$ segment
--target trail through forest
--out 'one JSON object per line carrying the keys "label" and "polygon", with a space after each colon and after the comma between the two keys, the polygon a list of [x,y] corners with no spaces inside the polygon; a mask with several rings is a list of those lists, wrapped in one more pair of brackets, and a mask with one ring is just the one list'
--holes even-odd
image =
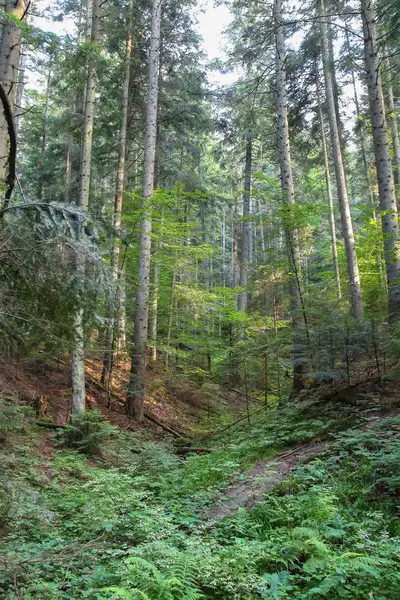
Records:
{"label": "trail through forest", "polygon": [[[205,514],[205,518],[212,523],[216,522],[227,516],[232,515],[240,508],[251,510],[258,502],[262,502],[266,494],[274,489],[280,483],[288,480],[297,467],[310,461],[323,453],[332,446],[333,441],[323,441],[302,445],[259,461],[246,473],[241,475],[240,481],[229,486],[216,501],[215,506]],[[395,417],[399,414],[397,410],[391,413],[384,413],[370,417],[368,425],[360,427],[359,431],[375,426],[383,420],[391,416]]]}
{"label": "trail through forest", "polygon": [[257,462],[255,466],[243,476],[242,481],[226,489],[221,500],[216,502],[216,506],[207,513],[207,519],[214,522],[234,513],[241,507],[248,509],[253,508],[256,503],[262,501],[266,493],[270,491],[283,481],[287,480],[295,468],[320,454],[330,446],[329,441],[301,446]]}

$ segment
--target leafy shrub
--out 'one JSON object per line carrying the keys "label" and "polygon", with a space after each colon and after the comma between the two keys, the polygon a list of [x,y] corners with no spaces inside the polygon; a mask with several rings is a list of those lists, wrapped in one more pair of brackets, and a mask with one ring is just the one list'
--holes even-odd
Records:
{"label": "leafy shrub", "polygon": [[118,429],[105,420],[102,416],[100,411],[96,410],[91,410],[77,414],[72,415],[70,422],[58,433],[58,445],[75,449],[85,454],[93,456],[100,453],[104,445],[110,438],[118,433]]}

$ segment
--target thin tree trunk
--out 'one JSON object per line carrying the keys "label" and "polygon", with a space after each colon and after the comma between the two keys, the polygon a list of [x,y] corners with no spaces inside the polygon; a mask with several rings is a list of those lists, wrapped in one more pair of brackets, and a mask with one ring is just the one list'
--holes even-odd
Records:
{"label": "thin tree trunk", "polygon": [[[65,167],[65,178],[64,199],[66,203],[70,202],[71,187],[72,165],[72,157],[73,139],[71,134],[67,134],[65,137],[65,149],[66,153],[65,156],[66,160]],[[73,105],[73,109],[75,109],[75,105]]]}
{"label": "thin tree trunk", "polygon": [[[74,341],[72,349],[71,364],[72,394],[72,413],[84,412],[85,408],[84,335],[84,316],[82,303],[84,294],[85,260],[83,253],[78,252],[76,258],[76,275],[78,287],[79,305],[74,315]],[[86,96],[82,134],[80,181],[78,200],[77,204],[86,212],[88,208],[91,168],[92,143],[96,87],[95,66],[89,62],[87,74]],[[93,0],[92,13],[91,42],[97,44],[99,36],[99,32],[101,5],[101,0]],[[81,225],[78,231],[78,238],[82,237]]]}
{"label": "thin tree trunk", "polygon": [[[152,279],[150,293],[151,293],[149,305],[149,335],[151,342],[149,346],[149,357],[152,362],[157,361],[158,313],[158,300],[160,284],[160,269],[161,265],[160,260],[159,253],[162,247],[162,243],[160,240],[154,245],[153,256]],[[157,136],[155,158],[154,181],[154,188],[159,190],[161,183],[162,146],[161,141],[162,137],[161,120],[161,105],[158,103],[158,113]],[[163,227],[163,220],[164,210],[162,207],[160,222],[160,237],[162,237]],[[161,89],[162,82],[161,75],[161,55],[160,58],[159,81],[159,89]],[[184,222],[187,222],[187,205],[185,205],[185,211]],[[189,241],[185,238],[184,245],[189,245]],[[160,48],[160,55],[162,53]]]}
{"label": "thin tree trunk", "polygon": [[149,349],[149,356],[151,361],[154,362],[157,360],[157,338],[158,316],[158,306],[159,284],[160,267],[159,258],[155,255],[153,263],[151,299],[149,308],[150,312],[149,329],[149,335],[151,342]]}
{"label": "thin tree trunk", "polygon": [[329,215],[329,219],[331,234],[332,255],[338,298],[341,299],[341,291],[340,272],[338,259],[337,246],[336,229],[334,211],[334,207],[329,164],[325,131],[325,126],[323,113],[321,104],[318,69],[316,73],[318,107],[321,132],[321,139],[324,161],[326,184],[326,188],[328,199]]}
{"label": "thin tree trunk", "polygon": [[249,220],[250,216],[251,190],[252,149],[252,141],[250,132],[247,136],[245,166],[245,176],[243,196],[243,214],[242,233],[241,256],[240,265],[239,282],[241,289],[238,300],[238,310],[246,311],[248,300],[247,284],[248,282],[248,273],[250,261],[250,224]]}
{"label": "thin tree trunk", "polygon": [[38,165],[38,174],[39,180],[37,192],[38,200],[42,199],[43,191],[43,172],[45,164],[46,154],[47,133],[48,123],[48,114],[49,104],[51,92],[51,87],[52,65],[50,61],[47,80],[46,93],[45,104],[43,118],[42,134],[41,149],[40,157]]}
{"label": "thin tree trunk", "polygon": [[261,201],[262,200],[258,199],[258,203],[259,221],[259,225],[261,244],[262,255],[264,258],[265,250],[266,250],[265,237],[263,220],[262,211],[262,206]]}
{"label": "thin tree trunk", "polygon": [[[370,200],[370,204],[373,211],[373,217],[376,221],[375,206],[375,200],[373,191],[371,181],[367,157],[366,147],[363,124],[361,120],[361,113],[357,90],[354,68],[351,67],[353,93],[356,109],[356,117],[357,117],[360,145],[364,169],[365,178],[368,188],[368,193]],[[346,39],[347,51],[350,57],[350,44],[348,31],[346,31]]]}
{"label": "thin tree trunk", "polygon": [[127,396],[127,409],[129,415],[133,415],[138,422],[143,421],[143,409],[146,381],[146,349],[148,334],[149,295],[150,285],[151,232],[152,226],[150,200],[153,192],[154,180],[155,153],[157,129],[157,118],[159,75],[162,0],[152,0],[152,18],[150,48],[149,85],[147,104],[144,156],[144,169],[142,215],[139,248],[138,278],[131,364],[131,372]]}
{"label": "thin tree trunk", "polygon": [[[157,347],[158,325],[158,300],[160,285],[160,270],[161,264],[159,254],[162,247],[161,240],[156,245],[153,260],[152,280],[151,287],[151,296],[149,308],[150,315],[149,322],[149,334],[151,342],[149,349],[149,356],[151,361],[154,362],[157,360]],[[163,208],[161,214],[160,233],[160,237],[162,237],[163,231]]]}
{"label": "thin tree trunk", "polygon": [[173,308],[175,296],[176,273],[174,269],[172,276],[171,288],[170,297],[170,303],[168,315],[167,337],[166,350],[165,363],[165,367],[168,371],[169,365],[169,354],[171,338],[172,331],[173,315]]}
{"label": "thin tree trunk", "polygon": [[[393,153],[393,168],[395,183],[400,188],[400,144],[396,109],[393,88],[390,82],[386,87],[387,108],[388,108],[387,118],[389,122],[391,133]],[[390,74],[391,66],[389,57],[386,57],[384,61],[385,68],[388,78],[390,78]],[[397,190],[397,196],[400,192],[400,189]]]}
{"label": "thin tree trunk", "polygon": [[104,385],[111,375],[115,338],[119,338],[119,329],[120,325],[117,310],[117,301],[122,274],[120,270],[120,250],[121,222],[124,190],[126,177],[126,165],[127,133],[130,75],[132,49],[133,41],[133,10],[134,0],[130,0],[128,8],[124,63],[124,71],[121,96],[121,120],[118,151],[118,160],[116,178],[116,188],[114,202],[113,229],[113,239],[111,259],[111,289],[109,293],[109,300],[107,309],[108,321],[105,340],[105,352],[101,380]]}
{"label": "thin tree trunk", "polygon": [[[282,12],[282,0],[274,0],[273,10],[275,25],[275,36],[276,50],[275,54],[276,70],[277,113],[278,119],[277,127],[279,142],[282,198],[289,212],[295,204],[295,194],[291,161],[290,140],[287,103],[286,78],[286,54],[285,35]],[[286,244],[290,274],[289,279],[289,290],[291,302],[291,310],[293,341],[293,391],[300,391],[304,386],[303,380],[307,367],[307,360],[302,356],[304,343],[303,336],[303,319],[307,337],[308,333],[304,303],[302,297],[302,288],[300,262],[300,250],[297,230],[292,223],[285,224]],[[287,219],[290,221],[292,216],[290,211]]]}
{"label": "thin tree trunk", "polygon": [[377,45],[377,35],[374,9],[372,0],[361,0],[364,40],[364,54],[368,88],[368,92],[377,175],[384,242],[385,258],[388,287],[388,307],[389,321],[392,325],[400,318],[400,260],[399,231],[396,198],[386,119],[379,59]]}
{"label": "thin tree trunk", "polygon": [[325,83],[329,125],[330,127],[331,143],[336,177],[341,218],[350,284],[350,292],[352,311],[353,316],[358,319],[362,317],[363,313],[363,306],[361,292],[361,287],[352,221],[348,196],[344,166],[339,133],[338,120],[338,116],[336,112],[335,101],[329,53],[327,22],[323,0],[320,0],[320,12],[319,16],[320,22],[321,45]]}
{"label": "thin tree trunk", "polygon": [[[21,42],[21,30],[11,19],[5,21],[2,27],[0,46],[0,80],[7,95],[12,113],[14,112],[14,108],[17,89],[19,64],[20,64]],[[4,111],[0,108],[0,183],[4,185],[6,178],[6,171],[8,155],[9,140],[7,123],[5,118]],[[4,11],[15,19],[21,21],[26,20],[26,16],[27,4],[25,0],[5,0]]]}
{"label": "thin tree trunk", "polygon": [[[27,57],[28,47],[24,44],[21,48],[18,80],[15,100],[14,111],[14,119],[15,131],[17,137],[20,124],[22,107],[23,95],[25,84],[26,59]],[[26,22],[30,22],[28,16],[26,18]]]}
{"label": "thin tree trunk", "polygon": [[232,276],[233,282],[233,287],[236,288],[239,284],[239,260],[238,256],[239,238],[239,225],[238,221],[239,217],[238,206],[238,178],[235,174],[234,189],[234,200],[233,223],[233,229],[232,233],[233,237],[232,245],[233,261],[233,272]]}

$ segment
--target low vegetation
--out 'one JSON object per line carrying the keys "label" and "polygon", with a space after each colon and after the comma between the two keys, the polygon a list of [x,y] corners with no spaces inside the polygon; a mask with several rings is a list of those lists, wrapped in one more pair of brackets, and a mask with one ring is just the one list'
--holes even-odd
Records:
{"label": "low vegetation", "polygon": [[[400,525],[397,500],[400,488],[400,417],[378,417],[370,423],[377,406],[353,407],[313,400],[263,412],[254,425],[235,429],[221,441],[209,440],[214,449],[208,454],[178,457],[171,443],[140,439],[135,433],[111,433],[94,411],[87,419],[96,424],[96,455],[91,446],[60,449],[53,434],[43,434],[34,429],[13,432],[3,448],[0,474],[3,487],[1,521],[2,532],[0,569],[1,593],[4,599],[114,598],[176,600],[207,599],[211,600],[302,599],[351,599],[398,600],[400,587]],[[331,441],[325,453],[295,470],[286,481],[281,482],[250,511],[242,509],[219,521],[208,517],[216,497],[223,498],[224,489],[259,458],[275,455],[280,449],[323,439]],[[63,441],[74,447],[77,440],[68,429]],[[359,416],[358,428],[354,428],[356,412]]]}

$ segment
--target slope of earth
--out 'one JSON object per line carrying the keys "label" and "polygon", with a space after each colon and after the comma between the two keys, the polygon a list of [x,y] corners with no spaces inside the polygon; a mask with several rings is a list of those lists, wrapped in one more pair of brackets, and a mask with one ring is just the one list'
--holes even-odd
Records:
{"label": "slope of earth", "polygon": [[[35,398],[42,395],[46,398],[47,405],[45,419],[52,423],[63,425],[68,421],[71,409],[71,389],[69,365],[62,360],[53,362],[40,360],[22,360],[16,361],[2,359],[0,363],[0,395],[8,397],[21,404],[34,405]],[[204,422],[204,416],[207,412],[207,407],[202,396],[200,388],[189,382],[165,373],[161,368],[153,366],[149,371],[149,387],[145,402],[145,410],[149,418],[145,420],[146,430],[157,435],[170,432],[162,429],[156,422],[184,436],[191,436],[197,429],[200,422]],[[121,429],[138,429],[134,422],[126,416],[123,405],[129,376],[129,361],[121,361],[115,369],[110,395],[101,383],[101,364],[99,360],[91,359],[86,361],[87,387],[86,399],[88,408],[99,409],[105,418]],[[219,398],[215,407],[218,412],[226,410]],[[201,427],[200,432],[206,431],[207,427]]]}

